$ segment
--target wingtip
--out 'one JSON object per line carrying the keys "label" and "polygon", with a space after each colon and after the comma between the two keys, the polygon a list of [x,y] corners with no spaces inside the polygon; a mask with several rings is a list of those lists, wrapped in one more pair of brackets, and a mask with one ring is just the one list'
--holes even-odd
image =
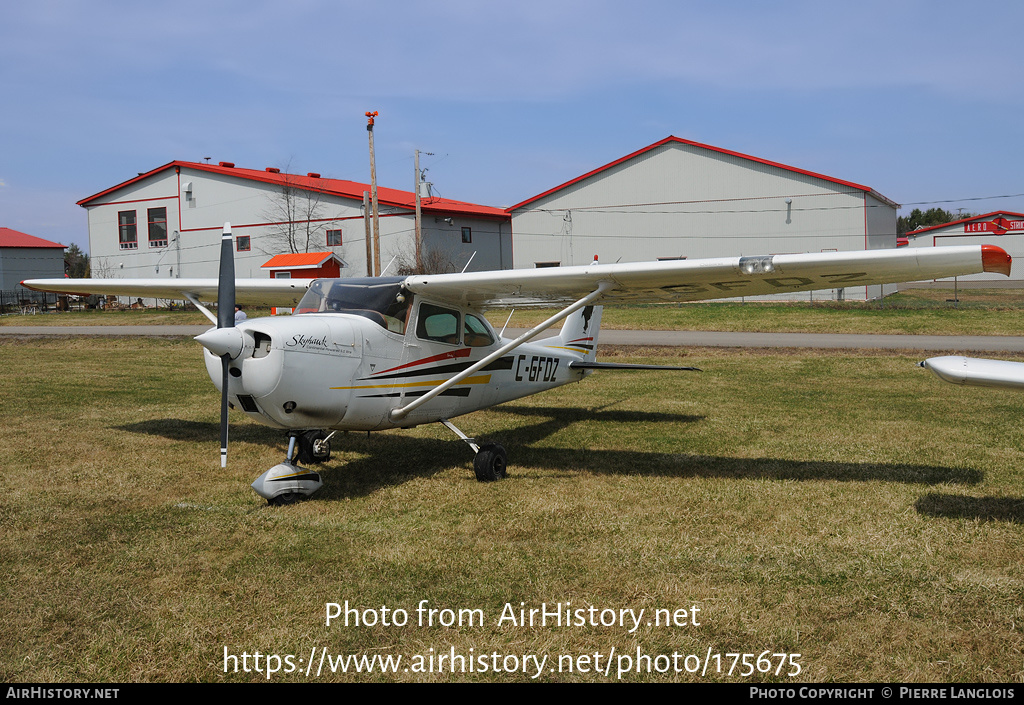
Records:
{"label": "wingtip", "polygon": [[1010,277],[1011,271],[1012,259],[1008,253],[1000,247],[992,245],[981,245],[983,271],[988,272],[1000,273]]}

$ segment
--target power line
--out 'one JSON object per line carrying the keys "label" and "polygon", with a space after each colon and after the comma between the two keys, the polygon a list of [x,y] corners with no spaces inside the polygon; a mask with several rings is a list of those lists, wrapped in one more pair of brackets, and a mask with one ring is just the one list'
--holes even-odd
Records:
{"label": "power line", "polygon": [[[837,191],[828,193],[800,194],[782,194],[767,196],[751,196],[714,199],[701,199],[593,205],[587,206],[523,209],[520,213],[538,213],[561,214],[568,210],[582,212],[635,213],[637,208],[652,208],[658,206],[676,206],[753,201],[775,200],[787,198],[809,198],[860,195],[866,192],[858,191]],[[693,210],[645,210],[644,213],[665,213],[669,214],[682,213],[752,213],[785,212],[790,210],[787,206],[777,208],[759,208],[697,211]],[[909,202],[898,206],[927,205],[944,203],[967,202],[1024,197],[1024,193]],[[805,208],[792,208],[793,211],[816,211],[861,209],[865,207],[872,208],[893,207],[887,203],[865,204],[864,203],[846,206],[825,206]]]}

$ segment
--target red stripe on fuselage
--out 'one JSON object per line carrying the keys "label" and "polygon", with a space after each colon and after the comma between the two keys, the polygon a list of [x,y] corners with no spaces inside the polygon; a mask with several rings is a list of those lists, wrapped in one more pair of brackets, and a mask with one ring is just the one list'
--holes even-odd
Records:
{"label": "red stripe on fuselage", "polygon": [[377,372],[370,376],[375,376],[419,365],[457,358],[468,357],[471,351],[469,347],[456,350],[410,362],[399,366]]}

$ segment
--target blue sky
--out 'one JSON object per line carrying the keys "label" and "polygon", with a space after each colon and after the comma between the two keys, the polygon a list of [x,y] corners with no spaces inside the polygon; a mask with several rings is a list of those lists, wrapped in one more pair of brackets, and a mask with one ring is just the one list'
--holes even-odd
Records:
{"label": "blue sky", "polygon": [[379,184],[411,190],[413,149],[435,153],[421,161],[440,196],[498,206],[513,204],[671,134],[871,186],[909,209],[919,203],[952,200],[939,206],[981,212],[1024,209],[1024,194],[1021,104],[1024,57],[1013,39],[1024,18],[1024,2],[687,2],[515,1],[355,2],[318,0],[160,3],[41,0],[0,3],[0,225],[87,248],[86,214],[75,201],[174,159],[228,161],[250,168],[291,165],[292,170],[363,181],[369,178],[364,111],[380,111],[375,133]]}

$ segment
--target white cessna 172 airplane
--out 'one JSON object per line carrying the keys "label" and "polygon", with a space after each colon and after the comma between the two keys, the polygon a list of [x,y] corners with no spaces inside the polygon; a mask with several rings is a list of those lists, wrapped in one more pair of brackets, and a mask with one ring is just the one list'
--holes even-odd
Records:
{"label": "white cessna 172 airplane", "polygon": [[[691,301],[930,279],[982,272],[1010,273],[1011,259],[1003,249],[991,245],[775,255],[398,277],[323,279],[235,279],[230,224],[224,226],[219,279],[57,279],[24,281],[23,286],[40,291],[189,299],[218,326],[195,338],[204,347],[208,373],[222,394],[221,441],[222,468],[226,463],[228,405],[262,423],[288,431],[287,457],[252,483],[256,492],[273,504],[288,504],[322,487],[320,475],[304,466],[330,459],[330,436],[337,430],[375,431],[440,421],[475,451],[475,474],[483,482],[506,476],[507,453],[499,444],[478,444],[449,422],[451,418],[582,379],[596,369],[636,369],[650,366],[597,363],[595,358],[602,303]],[[480,311],[488,307],[563,305],[559,312],[512,341],[495,333]],[[296,307],[294,316],[249,319],[234,326],[233,310],[235,302]],[[562,321],[561,334],[534,344],[528,341]],[[218,300],[216,317],[199,301]]]}

